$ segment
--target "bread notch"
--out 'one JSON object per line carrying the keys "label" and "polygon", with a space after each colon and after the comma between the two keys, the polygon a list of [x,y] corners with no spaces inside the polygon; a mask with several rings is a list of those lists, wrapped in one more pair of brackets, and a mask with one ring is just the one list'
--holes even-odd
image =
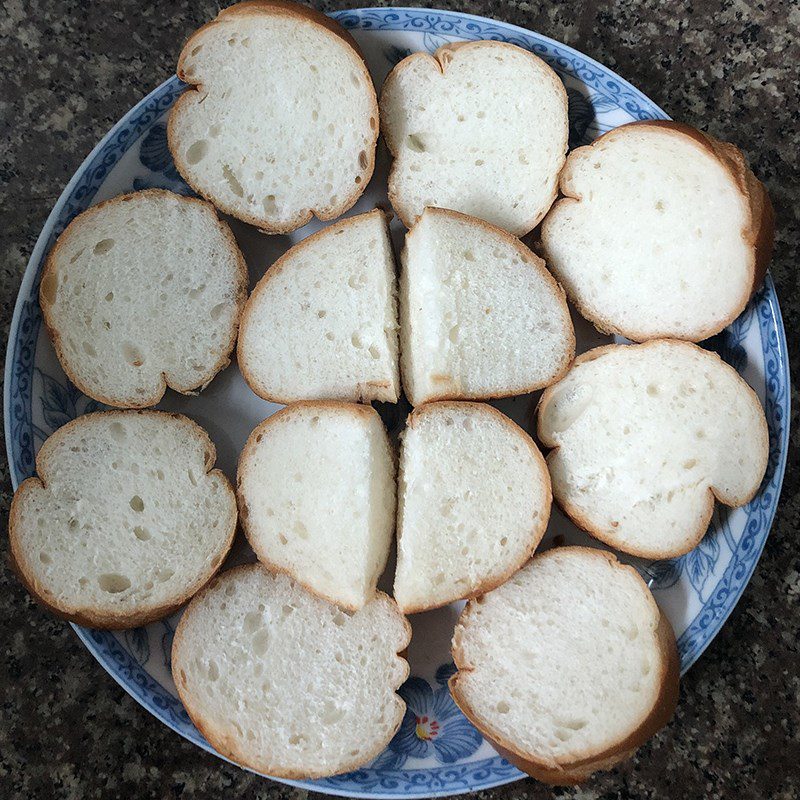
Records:
{"label": "bread notch", "polygon": [[641,345],[610,345],[580,355],[564,379],[544,392],[538,408],[538,432],[543,445],[554,448],[547,458],[555,499],[576,524],[595,537],[624,552],[648,558],[669,558],[688,552],[700,542],[711,519],[715,498],[727,506],[742,506],[756,494],[767,467],[769,430],[757,395],[734,370],[717,356],[692,344],[670,340],[657,340]]}
{"label": "bread notch", "polygon": [[45,324],[65,373],[84,394],[113,407],[141,408],[157,404],[168,387],[185,394],[204,387],[229,363],[247,290],[247,267],[229,228],[206,202],[155,189],[121,196],[92,207],[74,219],[58,239],[47,260],[40,287],[40,300]]}
{"label": "bread notch", "polygon": [[572,785],[585,781],[594,771],[611,769],[667,724],[675,711],[679,687],[679,658],[672,628],[634,568],[620,564],[612,554],[591,548],[560,547],[538,555],[500,587],[468,603],[455,629],[452,653],[458,671],[449,681],[452,697],[467,717],[505,758],[536,779],[552,785]]}
{"label": "bread notch", "polygon": [[378,209],[331,225],[293,247],[270,268],[254,290],[244,310],[238,345],[238,364],[248,384],[260,397],[280,403],[314,399],[397,402],[399,394],[398,338],[395,268],[386,215]]}
{"label": "bread notch", "polygon": [[246,537],[260,560],[272,569],[288,573],[310,591],[351,611],[361,608],[374,596],[377,580],[385,566],[395,526],[395,464],[387,433],[376,411],[368,406],[330,401],[324,402],[303,402],[288,406],[261,423],[251,434],[239,459],[237,496]]}
{"label": "bread notch", "polygon": [[230,549],[237,521],[235,494],[224,474],[213,468],[216,457],[215,448],[203,428],[182,415],[153,411],[109,411],[85,415],[66,424],[46,440],[36,458],[37,477],[29,478],[19,486],[12,501],[9,523],[10,557],[19,577],[33,597],[58,616],[94,628],[119,629],[136,627],[165,617],[182,605],[215,574]]}
{"label": "bread notch", "polygon": [[545,461],[530,437],[513,422],[491,406],[475,403],[439,402],[418,407],[410,416],[402,439],[398,504],[398,562],[393,593],[403,613],[423,611],[486,592],[504,581],[528,560],[546,531],[551,505],[551,485]]}
{"label": "bread notch", "polygon": [[401,366],[404,392],[413,405],[440,399],[484,399],[527,393],[550,384],[564,374],[575,353],[575,335],[563,292],[544,266],[544,262],[511,235],[480,220],[447,210],[428,208],[407,235],[400,278]]}
{"label": "bread notch", "polygon": [[402,60],[387,77],[381,93],[381,128],[394,160],[389,177],[389,199],[407,228],[412,226],[428,206],[449,208],[480,218],[521,237],[539,223],[555,199],[558,175],[564,163],[568,139],[567,92],[557,75],[545,62],[521,47],[494,41],[448,43],[433,54],[415,53]]}
{"label": "bread notch", "polygon": [[555,204],[542,225],[541,238],[546,261],[582,315],[602,331],[619,334],[636,341],[669,337],[698,342],[722,330],[743,311],[748,301],[763,280],[773,247],[774,215],[765,187],[754,177],[739,149],[681,123],[648,121],[628,124],[606,133],[589,146],[571,152],[560,178],[560,190],[566,197]]}
{"label": "bread notch", "polygon": [[250,564],[225,572],[193,600],[181,619],[175,635],[172,652],[172,672],[181,699],[196,727],[221,754],[244,766],[275,777],[295,779],[324,777],[359,768],[381,753],[399,727],[406,707],[395,691],[409,675],[408,663],[397,654],[407,648],[412,630],[391,599],[379,592],[359,611],[351,615],[303,590],[286,575],[274,575],[261,565]]}
{"label": "bread notch", "polygon": [[287,233],[304,225],[315,216],[322,220],[333,220],[351,207],[366,188],[373,172],[379,125],[377,101],[372,79],[353,36],[324,14],[289,0],[254,0],[222,9],[216,19],[196,31],[185,44],[178,61],[177,76],[192,86],[174,105],[168,122],[168,141],[176,166],[187,183],[222,210],[269,233]]}

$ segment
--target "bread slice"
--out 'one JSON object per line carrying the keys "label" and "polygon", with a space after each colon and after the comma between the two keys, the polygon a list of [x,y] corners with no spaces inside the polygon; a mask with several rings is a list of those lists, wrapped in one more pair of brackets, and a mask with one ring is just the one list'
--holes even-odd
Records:
{"label": "bread slice", "polygon": [[202,201],[155,189],[124,195],[92,207],[74,219],[59,237],[46,262],[40,288],[40,299],[44,320],[66,376],[85,394],[110,406],[140,408],[157,404],[169,387],[185,394],[206,386],[229,362],[246,296],[247,268],[228,225],[218,219],[212,206]]}
{"label": "bread slice", "polygon": [[647,558],[666,558],[680,555],[697,546],[707,529],[716,499],[728,506],[742,506],[756,494],[766,469],[768,454],[768,431],[764,413],[754,392],[735,371],[716,355],[691,344],[670,340],[657,340],[639,346],[613,345],[592,350],[578,357],[566,377],[543,393],[538,410],[538,433],[544,446],[556,448],[547,456],[556,500],[575,523],[595,537],[620,550]]}
{"label": "bread slice", "polygon": [[239,459],[237,494],[245,533],[258,558],[272,570],[285,572],[314,593],[351,611],[361,608],[374,596],[377,580],[385,567],[395,525],[395,459],[384,427],[376,410],[366,406],[331,401],[323,402],[302,402],[288,406],[261,423],[251,434]]}
{"label": "bread slice", "polygon": [[629,756],[672,718],[678,697],[679,659],[673,631],[638,573],[607,552],[581,547],[559,547],[540,554],[499,588],[468,604],[455,629],[452,654],[458,671],[449,681],[452,697],[468,718],[506,759],[541,782],[567,786],[585,781],[594,770],[609,769]]}
{"label": "bread slice", "polygon": [[439,399],[482,399],[521,394],[546,386],[564,374],[575,352],[575,336],[563,292],[540,260],[516,238],[482,221],[449,210],[428,208],[407,235],[400,278],[401,366],[404,391],[413,405]]}
{"label": "bread slice", "polygon": [[773,210],[764,187],[753,175],[739,149],[680,123],[649,121],[622,126],[570,154],[560,180],[560,191],[567,197],[557,202],[542,225],[541,238],[546,261],[581,313],[603,331],[617,333],[637,341],[663,337],[700,341],[722,330],[740,314],[763,279],[771,255],[774,230]]}
{"label": "bread slice", "polygon": [[353,37],[323,13],[287,0],[242,2],[221,11],[216,19],[193,34],[182,49],[177,68],[178,77],[193,86],[175,103],[168,122],[168,143],[178,170],[189,185],[224,211],[269,233],[287,233],[309,222],[314,214],[321,220],[335,219],[352,206],[365,189],[373,172],[379,124],[376,95],[368,69]]}
{"label": "bread slice", "polygon": [[418,407],[409,417],[402,439],[398,501],[398,562],[394,585],[394,596],[404,614],[427,610],[488,591],[504,581],[528,560],[547,529],[552,496],[546,462],[529,436],[513,422],[491,406],[474,403],[442,402]]}
{"label": "bread slice", "polygon": [[215,448],[203,428],[182,415],[151,411],[110,411],[89,414],[71,421],[48,438],[36,457],[37,476],[24,480],[15,493],[10,511],[9,536],[11,561],[27,590],[51,612],[74,622],[96,628],[117,629],[138,627],[171,614],[214,575],[231,547],[237,518],[234,492],[224,474],[212,468],[216,458]]}
{"label": "bread slice", "polygon": [[381,96],[381,127],[388,147],[395,159],[389,177],[389,200],[407,227],[412,227],[427,206],[453,209],[485,220],[519,236],[535,228],[555,200],[558,175],[564,163],[568,138],[567,94],[555,71],[537,57],[518,46],[492,41],[452,43],[439,48],[433,55],[414,53],[397,64],[384,83]]}
{"label": "bread slice", "polygon": [[197,728],[222,755],[247,767],[275,777],[298,779],[323,777],[356,769],[379,754],[398,730],[406,705],[395,692],[410,672],[406,661],[397,655],[408,646],[412,630],[391,599],[379,592],[359,611],[351,615],[303,590],[287,576],[272,574],[261,565],[251,564],[228,570],[193,600],[180,621],[172,647],[172,672],[180,697]]}
{"label": "bread slice", "polygon": [[292,248],[271,267],[253,291],[243,314],[238,344],[238,364],[249,386],[261,397],[281,404],[306,399],[329,399],[396,402],[399,395],[399,377],[395,266],[386,215],[378,209],[331,225]]}

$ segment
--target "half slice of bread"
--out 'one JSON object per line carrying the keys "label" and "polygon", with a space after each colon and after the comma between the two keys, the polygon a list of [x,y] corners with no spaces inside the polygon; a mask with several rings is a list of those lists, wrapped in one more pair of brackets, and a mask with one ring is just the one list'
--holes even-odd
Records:
{"label": "half slice of bread", "polygon": [[306,399],[329,399],[396,402],[399,395],[398,338],[395,266],[386,216],[378,209],[331,225],[292,248],[271,267],[253,291],[243,315],[238,344],[238,364],[249,386],[261,397],[281,404]]}
{"label": "half slice of bread", "polygon": [[402,439],[398,501],[398,561],[393,593],[403,613],[420,612],[488,591],[504,581],[528,560],[544,534],[550,514],[551,498],[550,481],[545,461],[528,434],[492,406],[474,403],[441,402],[418,407],[409,417]]}
{"label": "half slice of bread", "polygon": [[767,467],[768,431],[764,413],[756,394],[735,371],[717,356],[692,344],[670,340],[657,340],[641,345],[610,345],[580,355],[564,379],[544,392],[538,408],[538,433],[544,446],[556,448],[547,456],[556,500],[577,525],[618,550],[649,558],[668,558],[686,553],[697,545],[707,530],[716,498],[727,506],[742,506],[756,494]]}
{"label": "half slice of bread", "polygon": [[287,233],[309,222],[315,214],[321,220],[334,219],[349,209],[363,192],[373,172],[379,124],[376,95],[368,69],[353,37],[325,14],[287,0],[262,0],[240,3],[221,11],[215,20],[196,31],[186,43],[178,61],[177,76],[193,86],[178,99],[169,117],[168,143],[179,172],[194,189],[224,211],[269,233]]}
{"label": "half slice of bread", "polygon": [[502,586],[467,605],[454,631],[453,655],[458,672],[450,679],[450,694],[467,717],[506,759],[538,780],[557,786],[583,782],[596,770],[609,769],[626,758],[670,720],[678,700],[679,660],[673,630],[635,569],[620,564],[612,554],[588,548],[562,546],[540,554]]}
{"label": "half slice of bread", "polygon": [[284,408],[263,422],[252,432],[241,455],[238,470],[238,497],[243,527],[257,558],[274,570],[287,573],[312,592],[347,609],[359,609],[374,596],[377,580],[385,567],[395,525],[395,464],[387,433],[376,411],[366,406],[330,401],[298,403]]}
{"label": "half slice of bread", "polygon": [[395,159],[389,177],[389,200],[407,228],[413,225],[427,206],[449,208],[478,217],[520,236],[535,228],[555,200],[558,175],[564,163],[568,138],[567,94],[559,78],[545,62],[518,46],[492,41],[445,44],[432,55],[416,52],[398,63],[384,82],[381,97],[381,127],[388,147]]}
{"label": "half slice of bread", "polygon": [[76,217],[59,237],[46,262],[40,288],[40,299],[44,320],[66,376],[85,394],[110,406],[140,408],[156,404],[168,387],[185,394],[206,386],[229,362],[247,289],[247,267],[227,224],[220,221],[211,205],[198,200],[155,189],[123,195],[93,207]]}
{"label": "half slice of bread", "polygon": [[117,629],[137,627],[167,616],[187,601],[218,569],[232,544],[237,518],[235,497],[229,482],[219,470],[212,469],[216,456],[214,445],[201,427],[183,415],[152,411],[108,411],[81,416],[58,430],[47,439],[36,457],[37,475],[19,485],[12,502],[9,524],[10,554],[14,567],[29,592],[54,614],[89,627]]}
{"label": "half slice of bread", "polygon": [[251,564],[228,570],[193,600],[177,627],[172,650],[172,672],[180,697],[197,728],[221,754],[251,769],[276,777],[297,779],[322,777],[357,769],[380,753],[398,729],[405,711],[405,704],[395,692],[408,675],[408,663],[396,654],[407,648],[412,630],[391,599],[379,592],[359,611],[351,615],[303,590],[287,576],[272,574],[261,565]]}
{"label": "half slice of bread", "polygon": [[401,366],[404,392],[413,405],[437,399],[483,399],[527,393],[548,385],[564,374],[575,353],[575,335],[563,292],[544,266],[544,262],[508,233],[477,219],[448,210],[428,208],[407,235],[400,278]]}
{"label": "half slice of bread", "polygon": [[661,121],[633,123],[616,129],[570,154],[560,180],[560,191],[567,197],[557,202],[543,224],[541,234],[545,259],[581,313],[601,330],[620,334],[638,342],[663,336],[699,342],[722,330],[741,313],[763,279],[772,251],[774,228],[773,210],[764,186],[754,177],[739,149],[682,124]]}

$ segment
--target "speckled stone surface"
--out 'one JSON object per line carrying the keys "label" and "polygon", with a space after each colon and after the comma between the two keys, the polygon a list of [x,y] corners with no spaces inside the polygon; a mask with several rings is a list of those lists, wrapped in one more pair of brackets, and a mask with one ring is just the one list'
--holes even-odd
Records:
{"label": "speckled stone surface", "polygon": [[[800,125],[800,5],[790,0],[725,0],[721,2],[550,0],[545,2],[478,0],[461,4],[441,1],[443,6],[513,22],[572,45],[627,77],[673,116],[740,145],[767,184],[778,214],[778,239],[772,270],[781,300],[795,377],[800,374],[800,290],[798,236]],[[800,555],[800,446],[797,392],[793,392],[793,433],[788,469],[777,520],[753,579],[726,626],[683,682],[678,713],[668,728],[619,770],[595,777],[585,788],[552,790],[529,780],[482,793],[485,798],[740,798],[800,798]],[[61,190],[93,145],[124,112],[171,73],[184,37],[217,12],[217,3],[204,0],[153,3],[148,0],[3,0],[0,16],[0,171],[3,215],[0,230],[0,316],[4,344],[19,282],[40,228]],[[95,662],[66,624],[53,620],[29,600],[4,563],[0,571],[0,613],[3,617],[0,666],[0,797],[6,800],[54,798],[259,798],[301,797],[306,794],[231,767],[185,742],[140,708]],[[2,455],[2,511],[4,528],[12,489]],[[322,9],[345,8],[345,3],[327,3]]]}

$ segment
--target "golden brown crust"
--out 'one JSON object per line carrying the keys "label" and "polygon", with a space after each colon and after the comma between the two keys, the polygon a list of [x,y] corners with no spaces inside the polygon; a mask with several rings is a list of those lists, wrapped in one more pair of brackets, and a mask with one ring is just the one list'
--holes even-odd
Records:
{"label": "golden brown crust", "polygon": [[259,561],[271,572],[286,575],[310,593],[329,603],[351,612],[357,611],[362,607],[346,603],[323,594],[315,587],[304,581],[301,576],[286,567],[280,566],[270,559],[268,554],[261,548],[250,526],[248,505],[241,488],[242,476],[247,468],[247,462],[269,428],[287,417],[306,410],[333,411],[352,414],[367,419],[377,419],[383,428],[379,413],[371,406],[336,400],[311,400],[296,402],[286,406],[265,419],[251,432],[239,456],[237,468],[236,496],[241,524],[247,540]]}
{"label": "golden brown crust", "polygon": [[[148,189],[118,196],[94,205],[74,218],[59,236],[49,253],[42,273],[39,295],[44,324],[61,366],[69,380],[85,395],[106,405],[122,409],[143,409],[157,404],[163,397],[168,387],[182,394],[191,394],[206,387],[220,371],[230,364],[230,357],[235,345],[241,316],[247,297],[248,272],[246,263],[228,224],[219,218],[213,206],[204,200],[180,195],[161,189]],[[215,364],[192,385],[182,385],[167,380],[166,374],[162,372],[160,384],[153,393],[146,397],[113,397],[105,395],[83,382],[72,370],[61,342],[61,337],[51,311],[53,298],[47,296],[57,283],[56,272],[60,252],[68,238],[74,231],[108,206],[120,204],[142,198],[169,198],[196,205],[213,216],[219,230],[236,259],[238,270],[236,296],[232,301],[237,307],[228,342],[220,351],[219,357]]]}
{"label": "golden brown crust", "polygon": [[[678,557],[694,549],[706,534],[713,514],[715,500],[731,507],[739,507],[751,501],[759,490],[760,480],[748,495],[735,498],[733,504],[722,498],[714,486],[708,487],[706,501],[695,528],[686,532],[686,538],[681,546],[671,550],[642,546],[618,541],[613,531],[597,528],[587,516],[570,501],[569,493],[554,480],[553,485],[553,497],[557,504],[576,526],[594,538],[621,551],[641,558],[660,559]],[[666,345],[683,349],[694,355],[698,352],[715,359],[735,376],[737,382],[749,397],[751,402],[761,410],[761,404],[754,391],[735,370],[723,361],[718,354],[705,350],[694,343],[671,339],[653,339],[643,343],[630,345],[614,344],[597,347],[576,357],[570,369],[595,360],[620,348],[646,348]],[[554,438],[548,435],[542,423],[545,412],[559,386],[556,382],[547,388],[542,395],[537,406],[537,435],[543,446],[551,449],[546,458],[548,465],[557,455],[559,448]],[[763,464],[762,477],[767,465],[769,445],[768,426],[762,412],[758,417],[761,421],[759,461]]]}
{"label": "golden brown crust", "polygon": [[[500,576],[485,580],[465,594],[457,594],[441,601],[416,605],[400,605],[401,611],[405,614],[418,613],[442,607],[459,600],[470,600],[487,593],[504,583],[523,566],[527,563],[540,543],[546,531],[550,516],[552,503],[552,490],[550,476],[545,459],[528,433],[507,416],[492,406],[473,402],[439,401],[421,405],[413,409],[407,420],[407,428],[414,428],[421,416],[448,408],[459,410],[469,409],[479,413],[487,413],[501,422],[523,441],[528,447],[539,469],[539,477],[546,488],[546,501],[533,523],[528,547],[518,560],[512,562]],[[401,501],[398,496],[398,508]],[[398,542],[400,535],[398,524]]]}
{"label": "golden brown crust", "polygon": [[[386,212],[378,207],[371,211],[339,221],[307,237],[289,249],[270,266],[254,288],[243,309],[240,324],[240,334],[237,345],[237,361],[239,369],[250,389],[261,398],[274,403],[286,405],[296,402],[299,398],[271,393],[267,388],[263,387],[249,366],[244,344],[244,333],[250,322],[254,307],[272,280],[286,269],[298,255],[304,252],[310,244],[348,228],[366,217],[378,216],[382,218],[392,254],[394,258],[389,231],[389,221]],[[397,402],[399,386],[395,388],[394,398],[384,399],[369,390],[369,386],[384,387],[383,383],[368,382],[354,387],[353,396],[347,400],[362,403],[369,403],[374,400],[384,402]]]}
{"label": "golden brown crust", "polygon": [[[661,668],[660,690],[649,713],[627,736],[596,753],[588,753],[584,758],[560,761],[523,752],[512,742],[507,741],[495,731],[490,723],[478,717],[459,686],[458,675],[474,668],[466,662],[454,636],[452,653],[458,672],[450,678],[448,685],[453,699],[465,715],[495,749],[515,766],[541,782],[556,786],[576,785],[585,781],[593,772],[609,769],[628,758],[646,741],[653,736],[670,721],[676,708],[679,692],[680,661],[673,630],[667,618],[659,609],[650,591],[634,568],[620,563],[613,554],[587,547],[552,548],[535,556],[534,559],[545,559],[565,550],[580,551],[584,554],[606,559],[609,563],[636,576],[659,618],[656,634]],[[457,624],[457,632],[468,620],[473,606],[469,602]]]}
{"label": "golden brown crust", "polygon": [[[523,264],[531,266],[550,287],[558,299],[569,335],[569,345],[556,372],[544,380],[521,386],[511,387],[505,391],[468,394],[458,387],[449,386],[434,394],[430,394],[420,399],[409,394],[408,387],[412,384],[405,374],[402,352],[402,336],[400,363],[401,381],[410,403],[415,406],[419,404],[451,400],[474,400],[483,401],[528,394],[550,385],[562,379],[569,370],[574,359],[576,344],[575,334],[564,290],[549,271],[544,260],[530,250],[516,237],[504,230],[484,220],[451,210],[433,207],[426,207],[424,214],[457,220],[481,228],[486,232],[501,239],[516,249]],[[413,235],[415,228],[408,230],[407,237]]]}
{"label": "golden brown crust", "polygon": [[[648,120],[628,123],[611,130],[597,138],[594,142],[570,153],[561,175],[558,189],[564,196],[553,205],[553,211],[563,204],[582,202],[581,198],[570,192],[568,185],[572,177],[570,162],[574,155],[587,148],[601,147],[611,139],[644,128],[665,130],[690,139],[713,156],[724,166],[747,203],[749,214],[749,222],[742,232],[742,238],[752,250],[749,283],[733,311],[720,321],[699,327],[689,334],[681,335],[670,329],[647,333],[617,324],[612,320],[590,311],[574,292],[568,292],[569,298],[584,318],[588,320],[602,333],[621,335],[638,342],[670,338],[694,342],[700,342],[720,332],[734,321],[742,312],[763,281],[771,258],[774,240],[774,211],[765,186],[755,177],[741,151],[734,145],[717,139],[686,124],[667,120]],[[541,241],[543,252],[547,256],[547,232],[554,215],[549,215],[542,224]],[[558,266],[551,261],[550,267],[559,278]]]}
{"label": "golden brown crust", "polygon": [[[473,41],[452,42],[440,47],[432,54],[422,52],[412,53],[394,66],[386,78],[381,93],[381,104],[385,92],[390,89],[400,73],[419,61],[432,62],[440,74],[444,74],[452,59],[452,54],[459,51],[481,48],[489,46],[522,53],[546,75],[562,98],[563,109],[566,117],[568,101],[565,87],[556,74],[542,59],[525,49],[509,43],[494,41],[481,40]],[[387,120],[388,115],[384,113],[382,107],[380,117],[381,134],[393,159],[388,179],[388,196],[393,209],[405,226],[410,229],[418,220],[420,216],[414,217],[407,206],[403,203],[397,189],[397,178],[396,161],[400,149]],[[543,205],[543,210],[529,221],[526,233],[535,228],[544,217],[555,199],[558,191],[556,186],[548,203]],[[566,158],[567,137],[565,132],[564,145]]]}
{"label": "golden brown crust", "polygon": [[19,486],[13,497],[9,517],[9,561],[18,578],[34,600],[56,616],[77,624],[98,629],[122,630],[142,626],[164,618],[178,609],[215,576],[230,551],[236,530],[237,518],[235,510],[231,518],[228,530],[213,567],[194,581],[187,590],[167,604],[137,612],[109,613],[98,609],[63,606],[36,577],[35,570],[31,568],[18,539],[18,529],[20,525],[20,500],[27,492],[47,489],[49,452],[66,433],[92,419],[101,416],[106,419],[136,414],[162,418],[170,417],[187,423],[202,440],[205,451],[206,474],[216,476],[232,500],[236,500],[234,490],[227,478],[219,469],[211,469],[216,460],[216,449],[207,432],[194,421],[182,414],[150,410],[111,410],[91,413],[72,420],[53,433],[45,442],[37,455],[35,464],[38,477],[28,478]]}
{"label": "golden brown crust", "polygon": [[[194,32],[186,42],[179,57],[176,75],[191,87],[179,97],[171,109],[167,124],[168,145],[176,167],[184,180],[196,192],[224,212],[258,228],[265,234],[286,234],[298,229],[315,218],[325,222],[335,219],[352,207],[367,187],[374,172],[379,125],[379,114],[377,96],[363,53],[352,35],[331,18],[312,8],[287,0],[245,0],[218,12],[218,16]],[[223,21],[244,17],[256,18],[271,15],[291,17],[302,23],[321,27],[332,34],[351,49],[371,91],[370,129],[372,134],[371,144],[366,149],[367,164],[360,174],[361,180],[336,206],[326,209],[310,209],[300,212],[288,222],[280,223],[253,215],[215,197],[212,192],[193,181],[191,171],[181,155],[175,122],[192,101],[195,93],[203,91],[204,87],[185,71],[185,62],[203,35]]]}
{"label": "golden brown crust", "polygon": [[[294,780],[315,779],[348,772],[358,768],[380,754],[402,724],[403,714],[399,714],[397,725],[385,741],[378,741],[371,752],[344,765],[334,773],[323,771],[282,769],[264,759],[260,762],[248,761],[239,751],[237,743],[224,734],[218,734],[213,722],[206,719],[193,708],[192,698],[187,689],[185,675],[181,674],[181,648],[188,616],[192,612],[195,601],[199,602],[207,592],[214,588],[218,581],[236,573],[257,570],[269,573],[269,569],[261,563],[251,563],[234,567],[217,576],[196,594],[176,628],[171,651],[171,669],[179,697],[189,717],[200,732],[220,754],[243,767],[278,778]],[[408,676],[410,669],[404,655],[412,637],[412,629],[406,618],[402,615],[393,599],[378,590],[376,597],[394,607],[402,621],[405,635],[397,651],[397,655],[405,664],[405,673],[395,690],[403,683]],[[404,709],[406,703],[396,694]]]}

